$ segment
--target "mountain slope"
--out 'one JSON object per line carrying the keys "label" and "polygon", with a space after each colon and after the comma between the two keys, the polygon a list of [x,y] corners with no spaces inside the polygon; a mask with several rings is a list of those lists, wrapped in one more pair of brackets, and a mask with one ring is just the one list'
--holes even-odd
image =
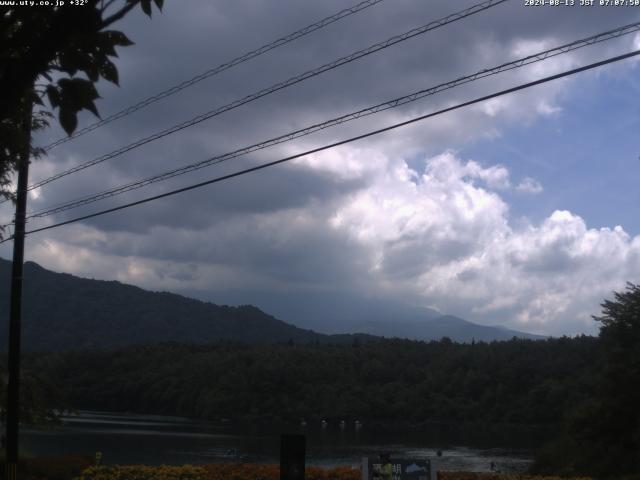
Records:
{"label": "mountain slope", "polygon": [[[347,327],[345,333],[329,335],[297,327],[277,319],[252,306],[229,307],[217,305],[166,292],[153,292],[115,281],[103,281],[80,278],[69,274],[51,272],[32,262],[26,262],[24,278],[23,319],[23,345],[26,350],[55,351],[71,349],[104,348],[167,342],[190,343],[207,343],[224,340],[248,343],[275,343],[293,341],[297,343],[352,343],[356,338],[361,341],[373,341],[372,335],[420,340],[438,340],[444,336],[459,342],[506,340],[515,336],[522,338],[544,338],[498,327],[481,326],[453,316],[437,316],[437,312],[426,309],[411,311],[409,316],[387,309],[382,316],[370,315],[372,321]],[[6,349],[9,299],[10,262],[0,258],[0,350]]]}
{"label": "mountain slope", "polygon": [[479,325],[451,315],[445,315],[434,318],[427,318],[422,321],[405,321],[367,322],[355,327],[356,331],[378,336],[405,338],[425,341],[438,340],[444,337],[448,337],[458,342],[508,340],[514,337],[537,340],[545,337],[508,329],[500,326],[489,326]]}
{"label": "mountain slope", "polygon": [[[231,307],[212,304],[169,293],[152,292],[118,282],[91,280],[49,271],[32,262],[25,262],[23,321],[23,344],[27,350],[61,350],[75,348],[108,347],[165,342],[202,343],[223,339],[251,343],[261,342],[270,343],[292,340],[296,342],[327,341],[329,337],[309,330],[304,330],[276,319],[252,306]],[[0,259],[0,347],[5,348],[7,334],[10,262]],[[344,341],[352,339],[340,337],[335,339]]]}

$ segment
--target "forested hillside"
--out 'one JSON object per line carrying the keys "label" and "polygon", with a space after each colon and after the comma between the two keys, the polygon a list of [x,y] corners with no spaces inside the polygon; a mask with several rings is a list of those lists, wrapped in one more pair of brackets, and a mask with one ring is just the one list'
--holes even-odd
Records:
{"label": "forested hillside", "polygon": [[[352,342],[350,335],[329,336],[296,327],[279,320],[250,305],[237,307],[221,306],[166,292],[153,292],[114,281],[97,281],[49,271],[32,262],[26,262],[25,267],[23,335],[23,344],[26,350],[49,351],[90,348],[104,348],[174,341],[188,343],[205,343],[223,339],[248,343],[294,341],[309,341]],[[6,337],[8,329],[10,262],[0,259],[0,349],[6,348]],[[365,341],[367,336],[361,334],[360,339]]]}
{"label": "forested hillside", "polygon": [[[251,305],[235,307],[205,302],[171,293],[150,291],[115,281],[104,281],[82,278],[68,274],[52,272],[32,262],[26,262],[24,276],[23,345],[26,350],[39,351],[55,351],[90,348],[109,348],[137,345],[155,344],[169,341],[204,344],[221,340],[249,343],[275,343],[291,340],[296,342],[351,343],[356,336],[362,342],[373,340],[373,335],[428,340],[438,340],[445,336],[458,341],[485,340],[506,340],[513,337],[539,339],[545,338],[501,327],[478,325],[453,316],[430,316],[427,309],[420,309],[420,314],[405,323],[402,308],[395,316],[393,307],[384,312],[386,321],[360,325],[344,325],[339,331],[344,333],[329,335],[298,327],[280,320]],[[6,348],[9,296],[10,262],[0,258],[0,351]]]}
{"label": "forested hillside", "polygon": [[308,419],[335,418],[418,423],[438,421],[460,423],[487,422],[530,425],[558,425],[566,408],[579,402],[591,377],[596,339],[589,337],[540,341],[514,340],[506,342],[459,344],[446,340],[430,343],[394,340],[362,344],[356,341],[349,345],[295,344],[253,346],[232,344],[201,346],[165,345],[128,348],[116,351],[72,352],[29,357],[28,363],[62,388],[68,402],[66,406],[75,408],[179,415],[211,419],[230,418]]}

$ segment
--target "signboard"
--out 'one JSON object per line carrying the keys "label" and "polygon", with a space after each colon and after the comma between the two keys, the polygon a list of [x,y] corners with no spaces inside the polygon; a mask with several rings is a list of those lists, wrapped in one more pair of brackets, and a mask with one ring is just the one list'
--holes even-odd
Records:
{"label": "signboard", "polygon": [[362,463],[362,480],[437,480],[437,474],[434,460],[428,459],[389,459],[390,467],[384,465],[379,457],[364,457]]}

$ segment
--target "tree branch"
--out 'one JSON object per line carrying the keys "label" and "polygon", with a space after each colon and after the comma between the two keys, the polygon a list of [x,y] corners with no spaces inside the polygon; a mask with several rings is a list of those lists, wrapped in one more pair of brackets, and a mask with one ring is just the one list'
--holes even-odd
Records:
{"label": "tree branch", "polygon": [[107,27],[113,23],[121,19],[122,18],[137,5],[137,1],[129,4],[122,8],[117,12],[103,20],[101,24],[101,29]]}
{"label": "tree branch", "polygon": [[103,4],[102,9],[101,7],[103,13],[114,3],[118,0],[109,0],[105,3],[107,4]]}

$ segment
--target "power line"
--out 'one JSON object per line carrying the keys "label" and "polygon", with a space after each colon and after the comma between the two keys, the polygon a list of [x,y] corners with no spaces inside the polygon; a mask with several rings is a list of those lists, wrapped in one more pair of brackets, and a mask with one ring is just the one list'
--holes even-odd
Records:
{"label": "power line", "polygon": [[38,211],[30,213],[27,218],[41,218],[102,200],[200,169],[301,137],[331,127],[409,103],[473,81],[532,64],[561,54],[628,34],[640,30],[640,21],[632,24],[624,26],[550,49],[513,61],[441,84],[338,117],[291,132],[259,143],[188,165],[170,170],[163,173],[94,194],[69,201]]}
{"label": "power line", "polygon": [[417,28],[375,44],[334,61],[285,80],[240,99],[176,125],[150,136],[146,137],[126,146],[38,182],[29,186],[29,190],[37,188],[63,177],[111,159],[138,147],[199,123],[255,100],[333,69],[396,44],[453,22],[457,21],[505,2],[506,0],[489,0],[439,19]]}
{"label": "power line", "polygon": [[250,102],[303,81],[391,46],[417,36],[506,2],[508,0],[487,0],[483,2],[429,23],[363,49],[346,56],[273,85],[223,106],[210,111],[157,133],[139,140],[109,153],[57,174],[29,186],[28,191],[38,188],[58,179],[85,169],[116,157],[141,146],[197,124]]}
{"label": "power line", "polygon": [[[160,199],[240,176],[276,165],[298,158],[363,139],[389,131],[423,120],[481,102],[548,82],[639,55],[640,49],[631,52],[613,57],[581,67],[570,70],[557,74],[481,97],[450,107],[360,135],[270,162],[185,187],[174,190],[133,202],[75,218],[47,226],[31,230],[25,233],[31,234],[78,222]],[[10,237],[0,242],[0,244],[12,239]]]}
{"label": "power line", "polygon": [[284,45],[344,18],[380,3],[385,0],[367,0],[342,10],[317,22],[285,36],[208,70],[159,93],[124,109],[77,131],[69,136],[61,138],[43,148],[48,151],[60,145],[137,111],[146,107],[162,99],[170,96],[199,82]]}

